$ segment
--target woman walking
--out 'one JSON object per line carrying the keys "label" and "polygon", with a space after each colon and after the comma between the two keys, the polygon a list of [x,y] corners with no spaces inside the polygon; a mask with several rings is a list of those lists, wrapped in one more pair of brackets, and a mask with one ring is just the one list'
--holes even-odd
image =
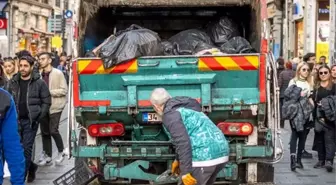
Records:
{"label": "woman walking", "polygon": [[[307,127],[309,120],[309,116],[311,113],[313,102],[310,98],[313,89],[313,85],[311,81],[310,74],[310,70],[309,66],[306,62],[302,62],[297,65],[296,75],[289,83],[289,87],[294,85],[299,88],[302,92],[298,95],[302,97],[296,97],[299,101],[297,106],[301,109],[296,113],[295,118],[291,119],[290,122],[291,129],[292,131],[290,143],[291,165],[291,169],[293,172],[297,168],[303,168],[303,165],[301,161],[305,143],[305,135]],[[301,100],[306,100],[302,102],[307,102],[306,106],[303,105]],[[299,122],[296,121],[297,117],[302,117]],[[305,110],[310,107],[310,112]]]}
{"label": "woman walking", "polygon": [[336,83],[336,64],[334,64],[331,69],[331,75],[334,83]]}
{"label": "woman walking", "polygon": [[323,103],[328,97],[336,95],[336,84],[333,83],[331,75],[331,69],[326,65],[322,65],[319,69],[313,96],[316,107],[315,112],[315,119],[318,120],[314,123],[319,125],[321,129],[315,126],[315,135],[313,149],[318,152],[318,161],[314,168],[320,168],[325,167],[329,173],[333,170],[333,162],[335,154],[335,121],[329,121],[323,111],[327,108],[325,103]]}
{"label": "woman walking", "polygon": [[[283,105],[284,97],[284,93],[289,84],[290,80],[294,78],[295,74],[295,73],[292,68],[292,63],[290,62],[286,62],[285,65],[285,70],[282,71],[279,75],[278,81],[278,85],[280,89],[280,107],[284,106]],[[281,128],[284,128],[284,124],[285,120],[281,118],[280,125]]]}
{"label": "woman walking", "polygon": [[10,80],[13,76],[13,75],[17,73],[18,69],[17,71],[17,67],[15,63],[14,59],[13,59],[10,57],[6,58],[4,58],[4,62],[3,67],[4,65],[4,70],[7,80]]}

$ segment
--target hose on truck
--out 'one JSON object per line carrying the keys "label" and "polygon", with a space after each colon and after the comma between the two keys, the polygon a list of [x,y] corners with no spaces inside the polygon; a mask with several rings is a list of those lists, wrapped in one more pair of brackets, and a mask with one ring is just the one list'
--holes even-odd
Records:
{"label": "hose on truck", "polygon": [[[274,145],[274,149],[275,157],[273,160],[253,159],[249,159],[248,162],[252,162],[268,164],[273,164],[277,163],[283,159],[284,154],[284,150],[283,143],[281,139],[281,130],[279,130],[280,126],[280,120],[279,91],[277,75],[277,67],[275,63],[275,59],[273,54],[271,52],[267,54],[266,70],[267,72],[267,92],[269,92],[267,95],[267,109],[268,123],[275,123],[273,128],[271,127],[273,132],[272,135],[274,137],[273,141]],[[271,95],[271,89],[273,90],[273,100],[272,102]],[[279,143],[279,149],[277,146],[277,140]],[[273,85],[272,88],[271,88],[271,84]]]}

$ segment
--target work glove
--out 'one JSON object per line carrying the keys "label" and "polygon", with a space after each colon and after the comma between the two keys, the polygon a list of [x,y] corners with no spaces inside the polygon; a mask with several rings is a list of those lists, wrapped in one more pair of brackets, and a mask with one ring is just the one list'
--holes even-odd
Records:
{"label": "work glove", "polygon": [[196,185],[197,181],[190,173],[187,174],[182,176],[182,181],[184,185]]}
{"label": "work glove", "polygon": [[179,166],[179,161],[175,160],[174,161],[171,166],[172,166],[171,169],[171,173],[175,175],[179,175],[180,171]]}

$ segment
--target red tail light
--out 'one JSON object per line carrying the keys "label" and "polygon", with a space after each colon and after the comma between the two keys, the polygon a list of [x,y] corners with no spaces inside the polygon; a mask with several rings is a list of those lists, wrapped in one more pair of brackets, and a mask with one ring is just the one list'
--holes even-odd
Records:
{"label": "red tail light", "polygon": [[246,136],[250,135],[253,131],[253,125],[247,122],[222,122],[217,125],[220,129],[225,135],[233,135],[242,136]]}
{"label": "red tail light", "polygon": [[88,127],[88,131],[90,135],[90,136],[95,137],[101,137],[116,136],[120,136],[124,135],[125,130],[123,124],[119,123],[113,123],[109,124],[93,124]]}

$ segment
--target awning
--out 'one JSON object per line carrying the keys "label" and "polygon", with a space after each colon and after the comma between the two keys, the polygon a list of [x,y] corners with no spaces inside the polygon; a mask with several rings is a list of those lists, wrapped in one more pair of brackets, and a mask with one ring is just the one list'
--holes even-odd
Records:
{"label": "awning", "polygon": [[23,28],[19,28],[17,29],[25,34],[34,34],[34,31],[29,29]]}
{"label": "awning", "polygon": [[47,36],[53,36],[54,34],[55,33],[47,32],[46,32],[42,30],[34,28],[31,28],[31,30],[33,30],[35,32],[46,35]]}

